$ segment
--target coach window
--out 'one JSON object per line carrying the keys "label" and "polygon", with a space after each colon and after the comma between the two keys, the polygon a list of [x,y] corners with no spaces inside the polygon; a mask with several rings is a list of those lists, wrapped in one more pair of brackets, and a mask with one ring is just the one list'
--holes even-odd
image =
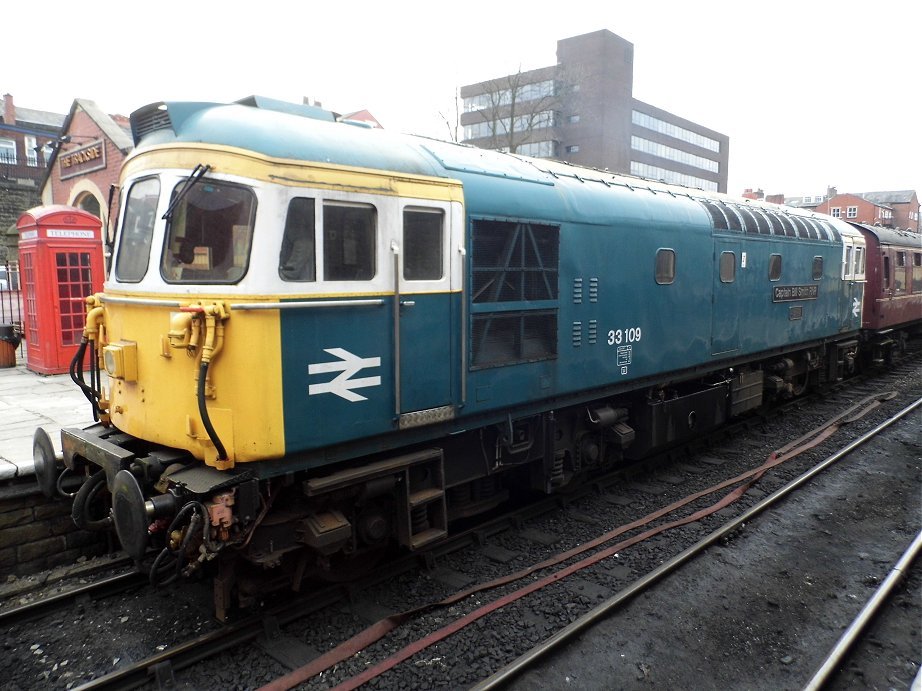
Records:
{"label": "coach window", "polygon": [[443,252],[443,242],[444,212],[438,209],[407,209],[403,211],[403,276],[405,280],[440,280],[444,274],[442,262]]}
{"label": "coach window", "polygon": [[906,252],[902,251],[897,251],[895,264],[893,274],[893,284],[894,292],[900,293],[906,291]]}
{"label": "coach window", "polygon": [[922,292],[922,253],[913,253],[912,282],[912,293],[918,293]]}
{"label": "coach window", "polygon": [[673,283],[675,279],[676,260],[675,251],[667,248],[657,250],[655,268],[655,279],[657,284],[664,285],[668,285]]}
{"label": "coach window", "polygon": [[314,281],[316,277],[315,268],[315,201],[311,198],[293,198],[289,204],[279,259],[279,274],[282,279],[288,281]]}
{"label": "coach window", "polygon": [[770,281],[776,281],[780,280],[782,273],[782,256],[779,254],[771,254],[769,262],[769,277]]}
{"label": "coach window", "polygon": [[372,205],[344,202],[326,202],[323,208],[323,257],[324,263],[323,276],[326,281],[356,280],[367,281],[374,278],[376,271],[375,249],[376,223],[376,210]]}
{"label": "coach window", "polygon": [[822,279],[824,270],[824,260],[822,256],[816,256],[813,258],[812,271],[812,277],[814,280],[818,280]]}
{"label": "coach window", "polygon": [[720,257],[719,270],[720,281],[723,283],[731,283],[735,281],[736,263],[736,257],[734,252],[722,252]]}
{"label": "coach window", "polygon": [[883,282],[882,286],[884,290],[889,289],[891,280],[890,279],[890,256],[883,256]]}
{"label": "coach window", "polygon": [[156,209],[160,192],[160,183],[158,178],[148,178],[134,183],[128,193],[124,217],[121,228],[121,236],[115,266],[115,275],[119,281],[139,282],[147,273]]}

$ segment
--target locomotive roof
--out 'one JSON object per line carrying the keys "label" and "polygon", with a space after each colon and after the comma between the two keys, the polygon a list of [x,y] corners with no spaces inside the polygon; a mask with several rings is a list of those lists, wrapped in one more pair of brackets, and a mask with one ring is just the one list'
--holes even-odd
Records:
{"label": "locomotive roof", "polygon": [[[139,149],[170,143],[210,143],[253,151],[274,158],[310,161],[365,169],[462,180],[470,212],[485,215],[497,214],[563,220],[578,216],[582,222],[610,223],[613,218],[658,218],[665,223],[675,222],[709,231],[711,224],[705,202],[783,211],[787,215],[820,218],[813,212],[754,201],[543,159],[538,159],[333,121],[332,114],[319,108],[286,103],[260,97],[251,97],[232,104],[193,102],[154,103],[131,114],[132,134]],[[840,235],[858,234],[845,223],[833,222]]]}

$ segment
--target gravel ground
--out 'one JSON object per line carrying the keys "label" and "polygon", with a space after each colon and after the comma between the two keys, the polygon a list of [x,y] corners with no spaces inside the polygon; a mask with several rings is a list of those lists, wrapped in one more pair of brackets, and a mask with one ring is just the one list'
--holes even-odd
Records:
{"label": "gravel ground", "polygon": [[[917,415],[813,481],[810,486],[754,520],[728,543],[716,547],[583,635],[511,686],[518,689],[580,688],[587,689],[695,688],[700,689],[802,689],[922,526],[920,512],[922,493],[922,419]],[[922,660],[922,565],[916,565],[907,586],[889,608],[864,655],[849,662],[835,687],[875,689],[909,688]]]}

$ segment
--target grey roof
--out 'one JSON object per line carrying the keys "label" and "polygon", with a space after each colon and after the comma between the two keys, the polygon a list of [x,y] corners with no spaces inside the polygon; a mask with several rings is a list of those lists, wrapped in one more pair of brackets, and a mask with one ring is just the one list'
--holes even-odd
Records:
{"label": "grey roof", "polygon": [[[74,104],[80,106],[99,127],[102,132],[120,149],[124,152],[130,151],[133,147],[133,141],[129,132],[115,122],[111,116],[102,111],[94,101],[83,99],[75,99]],[[71,117],[75,109],[73,106],[71,112],[68,116],[68,121]]]}
{"label": "grey roof", "polygon": [[[786,205],[801,208],[813,208],[826,201],[826,197],[820,197],[818,201],[805,202],[805,196],[800,196],[798,197],[784,197],[784,204]],[[811,199],[817,199],[817,197],[811,197]]]}
{"label": "grey roof", "polygon": [[916,193],[915,190],[904,190],[900,191],[886,191],[857,193],[857,195],[872,203],[879,204],[906,203],[911,203]]}
{"label": "grey roof", "polygon": [[39,126],[60,129],[66,119],[66,115],[16,106],[16,119],[17,123],[37,125]]}

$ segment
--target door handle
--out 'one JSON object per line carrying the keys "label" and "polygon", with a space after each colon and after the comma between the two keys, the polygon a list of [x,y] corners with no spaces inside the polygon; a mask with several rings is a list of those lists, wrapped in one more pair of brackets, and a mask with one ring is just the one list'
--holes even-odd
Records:
{"label": "door handle", "polygon": [[415,306],[415,301],[407,300],[401,300],[400,302],[400,306],[411,307]]}

